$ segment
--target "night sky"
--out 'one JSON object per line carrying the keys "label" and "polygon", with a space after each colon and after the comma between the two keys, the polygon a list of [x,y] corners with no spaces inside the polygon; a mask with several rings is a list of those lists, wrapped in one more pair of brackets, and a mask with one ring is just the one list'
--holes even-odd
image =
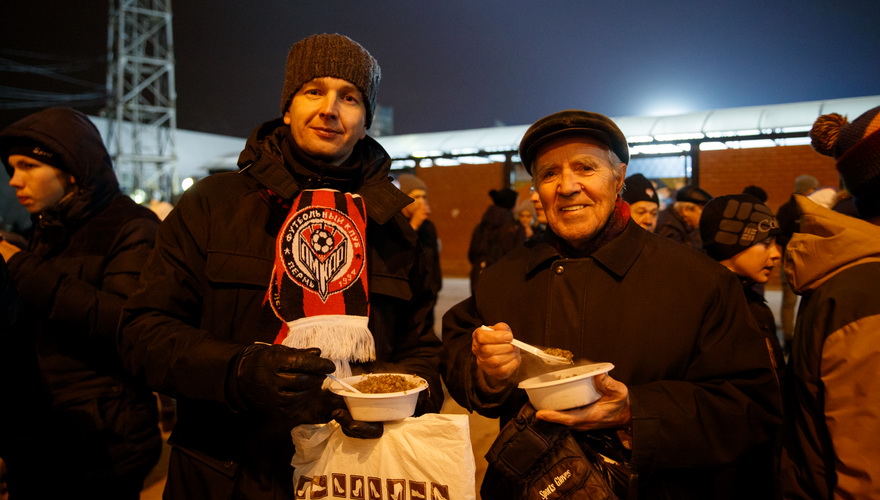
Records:
{"label": "night sky", "polygon": [[[178,120],[179,128],[246,137],[258,123],[277,117],[286,54],[290,44],[312,33],[340,32],[363,44],[379,61],[383,73],[378,103],[393,108],[396,134],[527,124],[547,114],[566,108],[580,108],[615,116],[671,114],[708,109],[874,95],[880,93],[880,0],[805,0],[798,2],[747,0],[720,3],[692,0],[536,1],[532,0],[423,2],[418,0],[366,1],[214,0],[177,0],[173,2]],[[74,2],[32,0],[2,2],[1,59],[25,60],[38,53],[93,61],[76,77],[104,86],[107,2],[89,0]],[[0,73],[0,105],[9,105],[9,86],[58,91],[65,86],[36,76],[4,73]],[[0,126],[16,117],[35,111],[0,109]],[[97,107],[77,106],[93,114]]]}

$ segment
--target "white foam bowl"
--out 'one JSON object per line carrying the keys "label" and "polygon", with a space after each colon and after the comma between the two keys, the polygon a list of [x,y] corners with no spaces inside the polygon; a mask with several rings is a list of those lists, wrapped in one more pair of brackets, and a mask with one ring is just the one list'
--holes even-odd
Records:
{"label": "white foam bowl", "polygon": [[615,366],[610,363],[593,363],[550,372],[524,380],[517,385],[526,391],[530,401],[537,410],[565,410],[583,406],[593,403],[602,396],[595,388],[594,376],[609,372]]}
{"label": "white foam bowl", "polygon": [[328,387],[330,391],[343,397],[353,419],[363,421],[374,422],[398,420],[412,416],[415,411],[419,393],[429,387],[427,381],[419,376],[408,374],[364,374],[341,379],[349,384],[355,385],[368,377],[378,375],[399,375],[419,385],[415,388],[405,391],[390,393],[356,393],[344,388],[333,380]]}

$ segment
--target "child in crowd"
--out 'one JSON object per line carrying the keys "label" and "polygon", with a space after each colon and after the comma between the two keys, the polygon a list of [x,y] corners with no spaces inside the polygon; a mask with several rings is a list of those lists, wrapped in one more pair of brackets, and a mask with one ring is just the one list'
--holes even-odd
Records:
{"label": "child in crowd", "polygon": [[764,297],[754,286],[767,283],[774,268],[779,264],[782,254],[775,240],[780,231],[778,222],[770,209],[753,196],[746,194],[732,194],[713,198],[704,206],[699,223],[703,246],[707,254],[739,276],[751,311],[764,334],[771,358],[781,380],[784,364],[783,352],[777,335],[774,316]]}

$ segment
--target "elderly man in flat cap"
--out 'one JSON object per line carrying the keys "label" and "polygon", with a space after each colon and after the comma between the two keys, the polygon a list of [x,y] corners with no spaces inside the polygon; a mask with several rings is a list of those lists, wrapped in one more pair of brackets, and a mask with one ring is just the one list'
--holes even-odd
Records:
{"label": "elderly man in flat cap", "polygon": [[383,434],[383,424],[353,421],[341,398],[321,388],[328,373],[343,377],[362,372],[416,373],[431,384],[418,403],[416,414],[439,411],[443,396],[438,370],[440,345],[430,315],[435,301],[424,253],[402,209],[414,201],[395,187],[389,177],[391,157],[368,133],[375,110],[381,71],[375,58],[357,42],[339,34],[320,34],[302,39],[289,49],[278,117],[257,127],[239,158],[240,171],[207,177],[188,190],[160,228],[156,250],[144,271],[142,289],[129,300],[122,319],[120,351],[129,370],[143,376],[153,389],[178,399],[178,420],[170,440],[173,447],[164,499],[228,498],[253,499],[294,498],[291,431],[294,426],[336,420],[350,437],[377,438]]}
{"label": "elderly man in flat cap", "polygon": [[[769,498],[771,491],[741,493],[730,489],[736,481],[736,461],[769,439],[782,420],[780,390],[763,339],[747,308],[739,282],[729,270],[679,244],[646,231],[631,219],[627,205],[621,197],[629,155],[626,139],[614,122],[601,114],[570,109],[541,118],[528,129],[520,144],[520,155],[544,207],[549,227],[543,238],[520,247],[485,272],[474,294],[443,316],[443,374],[450,393],[464,408],[499,419],[505,441],[493,444],[482,498],[523,498],[532,492],[546,492],[549,480],[557,494],[596,486],[595,477],[565,460],[553,462],[555,444],[574,438],[582,447],[598,438],[624,454],[623,461],[630,464],[630,482],[607,485],[620,497],[633,494],[636,483],[641,498]],[[532,410],[519,381],[550,369],[510,343],[514,338],[545,348],[553,347],[572,351],[576,362],[611,362],[615,369],[594,381],[602,397],[593,404],[565,410]],[[654,283],[670,283],[669,293],[657,293]]]}

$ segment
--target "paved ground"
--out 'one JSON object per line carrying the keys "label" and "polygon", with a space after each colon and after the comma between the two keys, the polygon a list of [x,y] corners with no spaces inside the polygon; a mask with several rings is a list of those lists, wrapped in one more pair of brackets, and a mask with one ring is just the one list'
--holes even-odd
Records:
{"label": "paved ground", "polygon": [[[498,424],[496,420],[485,418],[472,413],[469,417],[472,445],[476,466],[476,484],[478,490],[486,469],[485,455],[498,432]],[[446,311],[469,295],[469,282],[467,278],[445,278],[436,309],[438,336],[440,331],[440,319]],[[141,500],[160,500],[164,482],[163,467],[167,467],[167,446],[162,461],[147,481],[147,486],[141,496]],[[778,321],[781,292],[777,290],[766,290],[765,295],[772,310]],[[447,397],[443,407],[440,413],[467,414],[466,410]]]}

